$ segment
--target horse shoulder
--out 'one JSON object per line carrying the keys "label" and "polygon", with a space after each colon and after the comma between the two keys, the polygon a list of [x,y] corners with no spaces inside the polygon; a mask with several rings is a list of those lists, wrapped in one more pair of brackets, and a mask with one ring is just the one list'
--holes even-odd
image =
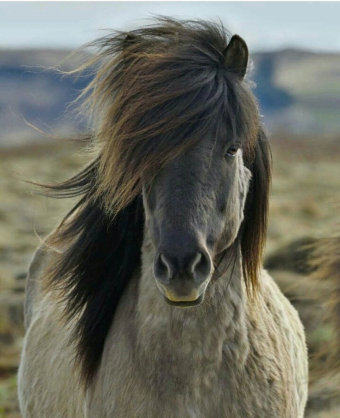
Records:
{"label": "horse shoulder", "polygon": [[275,357],[280,358],[281,363],[280,367],[281,383],[291,390],[291,392],[287,399],[296,398],[296,408],[302,413],[307,399],[308,385],[308,356],[304,330],[299,314],[282,292],[272,277],[266,271],[262,271],[262,302],[260,310],[260,315],[263,326],[268,330],[266,332]]}
{"label": "horse shoulder", "polygon": [[301,350],[304,356],[307,354],[304,328],[298,313],[297,311],[282,292],[272,277],[264,270],[262,273],[262,281],[264,284],[264,289],[263,294],[264,302],[268,310],[272,315],[273,319],[283,332],[281,334],[285,339],[288,335],[292,338],[291,342],[295,342]]}
{"label": "horse shoulder", "polygon": [[26,282],[26,286],[24,310],[25,324],[27,330],[32,320],[33,314],[36,307],[42,297],[42,282],[44,274],[58,253],[54,249],[49,248],[44,242],[36,251],[31,262],[29,266]]}
{"label": "horse shoulder", "polygon": [[71,336],[73,328],[72,322],[65,326],[63,315],[64,308],[63,303],[57,301],[51,292],[42,291],[42,279],[48,267],[58,255],[58,252],[49,248],[44,243],[36,252],[29,268],[27,283],[27,293],[25,305],[25,316],[26,332],[18,376],[18,386],[19,400],[22,416],[26,418],[84,418],[84,397],[78,381],[77,371],[74,365],[75,351]]}

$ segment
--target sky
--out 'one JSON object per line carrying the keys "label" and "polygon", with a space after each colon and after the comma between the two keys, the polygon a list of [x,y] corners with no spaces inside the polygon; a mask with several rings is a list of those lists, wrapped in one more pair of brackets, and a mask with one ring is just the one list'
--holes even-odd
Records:
{"label": "sky", "polygon": [[0,2],[0,48],[35,48],[39,47],[56,48],[76,48],[105,34],[105,29],[129,29],[140,26],[153,14],[158,14],[180,18],[221,19],[229,31],[237,33],[244,38],[252,52],[276,50],[293,47],[317,51],[340,51],[340,2],[197,2],[162,2],[158,1],[152,2],[99,2],[92,1],[88,2]]}

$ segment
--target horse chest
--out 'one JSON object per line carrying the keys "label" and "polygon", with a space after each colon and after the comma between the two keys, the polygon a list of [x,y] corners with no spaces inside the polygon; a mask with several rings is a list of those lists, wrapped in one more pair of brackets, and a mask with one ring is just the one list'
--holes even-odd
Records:
{"label": "horse chest", "polygon": [[276,333],[270,336],[265,333],[266,327],[251,327],[235,309],[229,321],[221,321],[218,317],[208,323],[196,321],[195,317],[170,321],[160,313],[156,315],[138,315],[138,324],[126,321],[127,315],[112,328],[104,354],[98,380],[88,395],[87,404],[88,418],[119,418],[123,417],[146,418],[281,418],[302,417],[297,408],[298,399],[294,391],[294,386],[288,383],[286,378],[294,367],[285,361],[281,346],[275,338]]}
{"label": "horse chest", "polygon": [[[276,416],[280,417],[285,415],[275,415],[275,398],[281,397],[278,388],[266,379],[259,381],[252,372],[252,365],[245,367],[245,362],[248,357],[247,349],[242,349],[235,344],[225,343],[220,344],[220,349],[212,352],[203,350],[203,346],[190,352],[190,347],[183,346],[181,350],[173,350],[171,344],[160,344],[156,346],[150,346],[149,351],[135,353],[126,349],[124,357],[117,357],[111,370],[102,374],[95,390],[89,398],[88,407],[90,413],[88,418],[144,417],[153,418],[165,417],[170,418],[247,418],[260,418]],[[247,399],[246,405],[243,399]]]}

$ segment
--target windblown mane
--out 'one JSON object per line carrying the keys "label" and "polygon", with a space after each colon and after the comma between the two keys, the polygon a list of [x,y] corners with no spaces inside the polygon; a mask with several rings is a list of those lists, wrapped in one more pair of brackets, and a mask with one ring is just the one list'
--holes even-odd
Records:
{"label": "windblown mane", "polygon": [[93,43],[99,50],[98,54],[77,71],[94,71],[94,79],[80,96],[86,98],[85,106],[90,110],[94,126],[89,140],[96,154],[95,160],[79,174],[64,183],[44,187],[56,197],[82,196],[78,204],[65,218],[50,240],[53,245],[68,243],[66,252],[53,267],[48,277],[48,287],[61,289],[67,304],[67,318],[77,317],[77,325],[74,336],[78,350],[78,358],[85,386],[90,384],[98,368],[106,337],[120,299],[131,277],[140,267],[140,255],[143,233],[144,216],[141,198],[142,184],[151,180],[160,169],[203,137],[226,128],[243,141],[245,163],[252,172],[253,178],[247,200],[245,217],[241,239],[244,273],[247,286],[256,288],[266,231],[268,196],[270,177],[270,154],[267,140],[260,126],[257,104],[246,81],[239,78],[225,66],[223,53],[228,43],[228,34],[222,25],[200,21],[182,21],[166,18],[158,18],[155,25],[129,32],[116,32]]}

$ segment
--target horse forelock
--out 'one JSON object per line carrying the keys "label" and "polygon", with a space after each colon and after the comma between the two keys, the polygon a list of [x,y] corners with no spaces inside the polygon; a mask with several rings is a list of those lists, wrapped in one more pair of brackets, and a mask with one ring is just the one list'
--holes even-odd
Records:
{"label": "horse forelock", "polygon": [[250,160],[256,140],[259,124],[257,105],[247,81],[239,79],[224,66],[223,52],[228,42],[228,33],[222,25],[198,21],[181,22],[161,17],[155,25],[127,33],[116,33],[95,42],[102,49],[96,58],[87,64],[92,67],[96,61],[100,66],[92,82],[86,90],[88,108],[94,112],[93,119],[97,122],[94,128],[94,139],[100,158],[96,189],[96,196],[102,198],[108,212],[116,214],[141,193],[142,181],[150,179],[165,165],[205,136],[228,131],[245,141],[246,159]]}

